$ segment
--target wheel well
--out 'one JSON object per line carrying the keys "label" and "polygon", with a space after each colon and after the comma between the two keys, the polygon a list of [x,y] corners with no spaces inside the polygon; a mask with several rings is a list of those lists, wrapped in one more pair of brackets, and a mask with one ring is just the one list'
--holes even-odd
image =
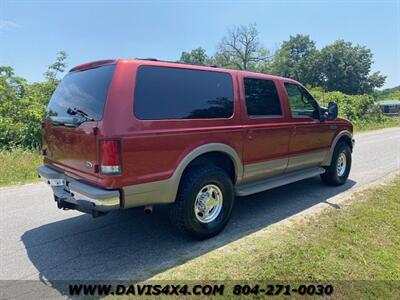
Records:
{"label": "wheel well", "polygon": [[189,163],[189,164],[185,169],[182,175],[182,177],[189,172],[191,168],[202,165],[206,164],[210,164],[215,165],[221,168],[226,171],[228,175],[232,180],[234,184],[236,180],[236,175],[235,166],[232,159],[228,154],[221,152],[215,151],[217,152],[208,152],[197,157]]}
{"label": "wheel well", "polygon": [[350,148],[352,152],[353,148],[352,139],[347,135],[342,135],[344,136],[340,137],[337,143],[338,145],[341,141],[342,142],[347,143]]}

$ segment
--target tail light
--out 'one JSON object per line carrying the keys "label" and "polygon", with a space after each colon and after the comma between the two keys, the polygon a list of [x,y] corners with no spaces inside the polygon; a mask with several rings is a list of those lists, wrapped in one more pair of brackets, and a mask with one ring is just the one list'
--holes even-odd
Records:
{"label": "tail light", "polygon": [[102,174],[119,174],[121,171],[121,155],[120,140],[102,140],[100,148],[101,150],[101,159],[100,170]]}

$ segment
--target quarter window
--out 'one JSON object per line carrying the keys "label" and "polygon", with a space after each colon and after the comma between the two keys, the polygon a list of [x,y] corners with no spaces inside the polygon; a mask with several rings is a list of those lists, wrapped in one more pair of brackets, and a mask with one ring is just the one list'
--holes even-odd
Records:
{"label": "quarter window", "polygon": [[275,84],[272,80],[267,80],[251,78],[244,78],[245,94],[247,112],[249,116],[278,116],[282,115],[280,101]]}
{"label": "quarter window", "polygon": [[308,117],[316,119],[319,119],[319,105],[315,100],[305,89],[298,85],[289,83],[284,83],[285,87],[288,97],[291,108],[292,116],[295,117]]}
{"label": "quarter window", "polygon": [[192,119],[215,118],[229,118],[233,113],[233,92],[232,79],[230,75],[226,73],[166,67],[148,66],[143,66],[138,69],[134,99],[134,112],[137,118],[145,120],[174,119]]}

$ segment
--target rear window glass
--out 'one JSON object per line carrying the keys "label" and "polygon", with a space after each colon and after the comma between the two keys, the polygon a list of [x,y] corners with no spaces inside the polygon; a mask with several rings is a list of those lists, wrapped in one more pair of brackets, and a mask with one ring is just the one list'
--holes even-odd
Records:
{"label": "rear window glass", "polygon": [[68,73],[62,80],[51,97],[47,110],[48,116],[65,117],[71,117],[71,115],[67,113],[68,108],[74,109],[75,108],[84,112],[91,118],[98,120],[102,119],[104,107],[113,73],[116,65],[107,65],[87,70]]}
{"label": "rear window glass", "polygon": [[138,69],[135,91],[134,102],[134,112],[137,118],[146,120],[147,119],[157,120],[160,119],[191,119],[214,118],[229,118],[233,113],[233,92],[232,79],[230,75],[226,73],[195,70],[176,68],[148,66],[143,66]]}

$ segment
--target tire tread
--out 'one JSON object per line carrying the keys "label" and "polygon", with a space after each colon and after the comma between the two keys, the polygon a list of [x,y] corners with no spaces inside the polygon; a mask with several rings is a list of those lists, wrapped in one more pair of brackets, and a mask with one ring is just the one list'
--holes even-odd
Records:
{"label": "tire tread", "polygon": [[170,214],[170,219],[174,226],[182,233],[193,237],[197,239],[205,239],[215,235],[219,233],[223,228],[215,233],[209,234],[205,234],[197,233],[189,229],[186,223],[185,216],[185,208],[186,202],[188,198],[192,192],[197,183],[204,178],[211,174],[219,176],[223,176],[229,178],[228,174],[222,169],[216,166],[210,165],[204,166],[197,166],[193,167],[186,171],[183,177],[179,186],[175,202],[171,206],[169,216]]}
{"label": "tire tread", "polygon": [[[351,166],[351,150],[348,144],[344,142],[339,142],[335,147],[332,157],[331,165],[329,167],[325,167],[326,172],[320,175],[321,180],[326,184],[328,185],[337,186],[344,184],[346,182]],[[336,173],[336,161],[339,154],[344,148],[350,155],[350,160],[346,163],[350,164],[348,166],[349,170],[347,172],[346,170],[347,174],[344,178],[339,178]]]}

